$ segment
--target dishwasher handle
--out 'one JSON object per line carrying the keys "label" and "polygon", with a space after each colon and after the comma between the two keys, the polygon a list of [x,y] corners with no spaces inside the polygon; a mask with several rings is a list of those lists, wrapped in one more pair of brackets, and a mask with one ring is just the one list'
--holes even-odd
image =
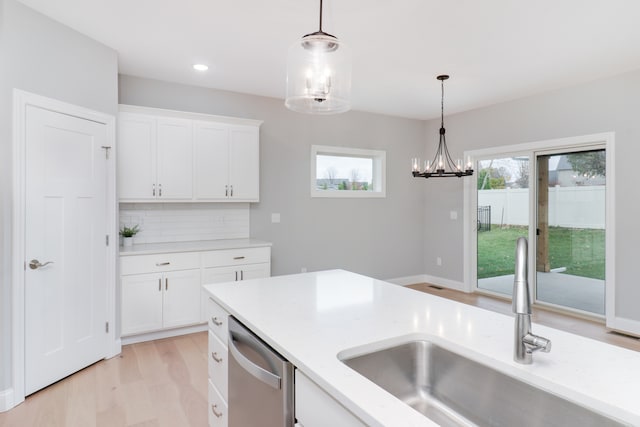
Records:
{"label": "dishwasher handle", "polygon": [[[243,332],[235,331],[229,331],[229,350],[234,358],[242,368],[257,379],[270,386],[275,389],[281,389],[282,385],[282,379],[281,377],[270,372],[255,364],[242,354],[242,352],[236,347],[235,343],[240,338],[244,343],[253,347],[259,346],[262,344],[253,342],[253,337],[247,334],[246,337]],[[256,350],[260,350],[258,347]]]}

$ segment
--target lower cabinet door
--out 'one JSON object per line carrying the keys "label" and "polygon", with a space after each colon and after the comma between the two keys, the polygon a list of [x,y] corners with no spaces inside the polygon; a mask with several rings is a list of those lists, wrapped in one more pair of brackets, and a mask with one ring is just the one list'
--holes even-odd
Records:
{"label": "lower cabinet door", "polygon": [[209,393],[209,427],[228,427],[228,411],[227,404],[212,383],[210,379],[208,382],[209,390],[208,395]]}
{"label": "lower cabinet door", "polygon": [[253,279],[270,277],[270,263],[262,263],[258,264],[243,265],[238,267],[240,271],[240,276],[241,280],[248,280]]}
{"label": "lower cabinet door", "polygon": [[209,331],[208,344],[209,353],[208,356],[208,373],[209,377],[226,402],[228,399],[228,351],[227,347],[213,332]]}
{"label": "lower cabinet door", "polygon": [[295,415],[298,422],[301,426],[308,427],[365,427],[366,425],[306,376],[296,369],[295,374]]}
{"label": "lower cabinet door", "polygon": [[162,285],[164,291],[163,308],[163,325],[165,328],[182,326],[201,322],[201,311],[200,269],[194,269],[192,270],[176,271],[164,273]]}
{"label": "lower cabinet door", "polygon": [[153,273],[151,274],[145,274],[122,276],[121,285],[121,319],[122,321],[121,332],[122,336],[161,329],[163,325],[163,281],[162,274]]}

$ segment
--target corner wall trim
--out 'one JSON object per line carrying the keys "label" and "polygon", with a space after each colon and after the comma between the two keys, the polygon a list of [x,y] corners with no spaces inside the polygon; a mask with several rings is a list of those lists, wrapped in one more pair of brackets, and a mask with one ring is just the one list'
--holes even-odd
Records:
{"label": "corner wall trim", "polygon": [[14,395],[13,388],[11,388],[0,391],[0,412],[4,412],[14,407]]}

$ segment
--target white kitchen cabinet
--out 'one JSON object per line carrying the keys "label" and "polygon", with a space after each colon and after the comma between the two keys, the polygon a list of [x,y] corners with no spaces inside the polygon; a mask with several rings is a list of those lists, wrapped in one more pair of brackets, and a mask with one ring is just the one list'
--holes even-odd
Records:
{"label": "white kitchen cabinet", "polygon": [[199,200],[250,202],[259,202],[259,131],[257,127],[251,126],[236,126],[207,122],[195,122],[194,126],[195,168],[194,176],[195,186],[195,198]]}
{"label": "white kitchen cabinet", "polygon": [[367,426],[299,370],[295,369],[295,416],[297,421],[300,426],[309,427],[323,427],[327,426],[338,427],[363,427]]}
{"label": "white kitchen cabinet", "polygon": [[198,253],[174,254],[131,256],[121,258],[121,318],[122,322],[121,333],[124,336],[201,323],[201,282]]}
{"label": "white kitchen cabinet", "polygon": [[209,390],[209,426],[212,427],[228,426],[228,349],[227,345],[228,331],[228,320],[229,314],[211,298],[207,298],[207,317],[210,319],[208,345],[209,345],[208,364]]}
{"label": "white kitchen cabinet", "polygon": [[259,202],[259,131],[260,121],[212,116],[200,114],[121,105],[118,123],[118,189],[120,201],[194,201]]}
{"label": "white kitchen cabinet", "polygon": [[179,200],[185,201],[193,199],[193,156],[192,123],[185,119],[157,117],[139,114],[122,112],[119,116],[118,127],[118,191],[120,200],[142,201],[149,200]]}

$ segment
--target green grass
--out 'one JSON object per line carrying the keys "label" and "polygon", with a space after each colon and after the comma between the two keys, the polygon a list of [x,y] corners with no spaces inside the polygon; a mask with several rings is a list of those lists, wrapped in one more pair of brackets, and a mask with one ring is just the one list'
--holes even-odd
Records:
{"label": "green grass", "polygon": [[[592,278],[604,280],[605,270],[605,231],[597,229],[575,229],[556,227],[551,227],[549,232],[551,269],[566,267],[566,274]],[[494,224],[491,231],[478,233],[478,279],[510,274],[514,274],[515,250],[515,245],[517,238],[522,236],[527,237],[528,232],[526,227],[513,226],[502,229]]]}

